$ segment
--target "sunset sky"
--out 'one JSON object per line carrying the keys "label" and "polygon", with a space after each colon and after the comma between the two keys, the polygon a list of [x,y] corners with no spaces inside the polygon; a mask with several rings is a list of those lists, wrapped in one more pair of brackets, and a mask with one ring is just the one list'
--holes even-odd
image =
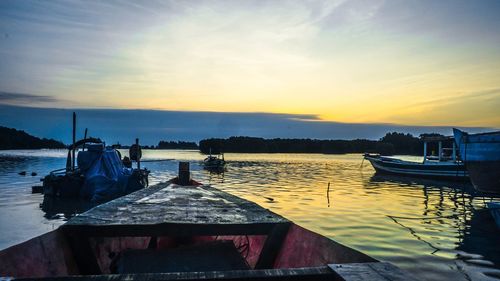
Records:
{"label": "sunset sky", "polygon": [[500,127],[500,1],[411,1],[120,1],[14,1],[2,0],[0,6],[0,103],[6,105],[59,108],[155,109],[183,111],[247,112],[295,114],[300,119],[302,114],[315,115],[314,121],[329,121],[353,123],[385,123],[421,126],[467,126]]}

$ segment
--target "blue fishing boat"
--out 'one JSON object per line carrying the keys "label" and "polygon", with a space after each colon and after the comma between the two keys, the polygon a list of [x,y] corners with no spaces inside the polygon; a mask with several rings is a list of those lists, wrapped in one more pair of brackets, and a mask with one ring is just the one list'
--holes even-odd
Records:
{"label": "blue fishing boat", "polygon": [[[66,198],[77,198],[87,200],[96,203],[101,203],[146,187],[148,186],[148,180],[149,170],[140,168],[140,160],[142,153],[137,138],[136,144],[132,145],[129,151],[130,158],[125,156],[122,161],[120,152],[114,148],[106,147],[105,143],[97,138],[87,137],[87,130],[85,130],[84,138],[76,142],[76,114],[73,112],[73,142],[68,148],[68,154],[66,163],[66,167],[52,171],[42,179],[43,185],[40,189],[33,189],[33,192],[38,191],[49,197]],[[137,168],[132,168],[131,160],[137,161]]]}
{"label": "blue fishing boat", "polygon": [[491,213],[498,227],[500,228],[500,202],[487,202],[487,206]]}
{"label": "blue fishing boat", "polygon": [[458,129],[453,129],[456,143],[459,148],[459,153],[462,160],[465,164],[466,168],[469,173],[472,182],[474,186],[478,191],[490,193],[500,193],[500,131],[475,134],[469,134]]}
{"label": "blue fishing boat", "polygon": [[[424,145],[423,162],[408,161],[396,158],[382,156],[378,154],[365,154],[364,159],[369,160],[377,174],[388,174],[411,177],[439,179],[442,180],[469,181],[468,174],[462,161],[457,157],[455,144],[452,137],[428,137],[423,139]],[[428,143],[438,142],[438,151],[437,155],[428,155],[427,151]],[[451,143],[452,147],[443,148],[443,143]]]}

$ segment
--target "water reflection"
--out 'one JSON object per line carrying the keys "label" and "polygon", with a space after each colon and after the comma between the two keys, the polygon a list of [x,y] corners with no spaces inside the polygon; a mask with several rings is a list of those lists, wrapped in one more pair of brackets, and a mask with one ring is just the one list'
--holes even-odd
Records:
{"label": "water reflection", "polygon": [[208,179],[207,183],[212,185],[213,184],[218,184],[216,183],[223,184],[224,182],[224,177],[225,173],[227,170],[227,168],[222,168],[224,169],[210,170],[205,169],[206,174],[208,175]]}
{"label": "water reflection", "polygon": [[[372,175],[365,184],[365,188],[371,189],[384,188],[391,186],[402,188],[417,188],[422,192],[420,208],[422,212],[413,212],[413,216],[405,216],[387,215],[394,223],[404,229],[417,240],[427,245],[429,255],[455,259],[454,265],[457,275],[464,275],[459,279],[472,280],[488,280],[495,276],[500,276],[498,268],[500,264],[500,245],[499,232],[491,215],[485,207],[485,201],[495,200],[495,198],[486,197],[482,194],[474,190],[470,183],[449,182],[401,177],[389,175]],[[454,242],[451,246],[448,242]],[[451,238],[455,240],[447,241]]]}
{"label": "water reflection", "polygon": [[88,201],[78,199],[66,198],[60,198],[48,196],[44,196],[43,201],[40,205],[41,210],[45,213],[44,217],[49,220],[59,220],[61,219],[65,221],[76,215],[84,212],[88,210],[97,205]]}
{"label": "water reflection", "polygon": [[488,209],[481,209],[471,208],[471,212],[464,216],[464,226],[459,233],[459,242],[457,248],[457,250],[465,252],[478,254],[480,256],[473,256],[474,259],[481,259],[492,262],[493,264],[500,265],[500,244],[499,231]]}

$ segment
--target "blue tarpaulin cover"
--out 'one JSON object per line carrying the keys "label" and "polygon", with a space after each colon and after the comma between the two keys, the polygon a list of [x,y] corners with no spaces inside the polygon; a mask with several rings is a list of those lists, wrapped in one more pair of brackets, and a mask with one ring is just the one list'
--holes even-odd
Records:
{"label": "blue tarpaulin cover", "polygon": [[97,144],[89,146],[87,151],[80,151],[77,158],[78,166],[85,177],[84,185],[80,192],[81,197],[97,202],[108,200],[127,194],[138,189],[136,184],[129,184],[129,180],[132,174],[132,169],[125,167],[122,162],[118,153],[115,149],[105,149],[103,144]]}

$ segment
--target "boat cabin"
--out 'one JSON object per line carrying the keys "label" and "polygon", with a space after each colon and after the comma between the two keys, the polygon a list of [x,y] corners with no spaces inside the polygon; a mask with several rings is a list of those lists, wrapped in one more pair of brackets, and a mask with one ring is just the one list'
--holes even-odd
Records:
{"label": "boat cabin", "polygon": [[[423,150],[424,163],[428,161],[439,161],[437,162],[446,161],[456,162],[460,159],[457,154],[457,149],[453,136],[433,136],[431,137],[425,137],[421,138],[424,143],[424,152]],[[427,155],[429,150],[431,151],[431,155]]]}

